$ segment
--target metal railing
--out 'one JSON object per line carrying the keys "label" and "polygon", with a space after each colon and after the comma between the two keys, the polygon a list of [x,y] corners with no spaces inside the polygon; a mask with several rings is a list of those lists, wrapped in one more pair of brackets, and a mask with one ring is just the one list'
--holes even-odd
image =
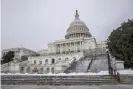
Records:
{"label": "metal railing", "polygon": [[91,61],[88,66],[87,71],[88,72],[91,66],[94,59],[93,55]]}
{"label": "metal railing", "polygon": [[120,76],[119,72],[116,72],[118,71],[111,66],[111,61],[110,56],[108,51],[107,53],[108,65],[108,70],[110,75],[115,77],[115,78],[120,84],[120,81],[121,83]]}

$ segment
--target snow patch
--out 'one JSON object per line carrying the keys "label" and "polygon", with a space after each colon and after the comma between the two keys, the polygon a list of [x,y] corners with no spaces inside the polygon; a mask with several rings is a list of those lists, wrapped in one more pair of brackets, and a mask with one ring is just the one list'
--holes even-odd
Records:
{"label": "snow patch", "polygon": [[[40,76],[73,76],[71,75],[75,76],[82,75],[80,76],[85,75],[109,75],[108,71],[101,71],[97,73],[87,72],[89,73],[62,73],[54,74],[50,73],[46,74],[40,74],[34,73],[36,74],[23,73],[25,74],[19,73],[1,73],[1,75],[27,75]],[[117,72],[121,74],[122,75],[126,75],[124,74],[129,75],[133,75],[133,70],[118,70]]]}
{"label": "snow patch", "polygon": [[133,75],[133,70],[129,69],[130,70],[118,70],[118,74],[119,73],[123,75],[126,75],[124,74],[129,75],[127,74]]}

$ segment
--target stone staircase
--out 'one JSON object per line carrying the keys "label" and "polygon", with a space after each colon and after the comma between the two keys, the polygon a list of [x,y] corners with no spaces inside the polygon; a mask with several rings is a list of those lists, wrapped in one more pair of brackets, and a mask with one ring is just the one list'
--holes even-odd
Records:
{"label": "stone staircase", "polygon": [[38,75],[2,75],[1,80],[1,84],[6,85],[97,85],[112,84],[117,84],[117,82],[115,78],[109,75],[61,75],[57,76],[51,75],[52,76],[46,75],[40,75],[42,76]]}
{"label": "stone staircase", "polygon": [[100,71],[103,70],[108,70],[108,64],[107,60],[108,62],[107,57],[106,55],[91,55],[89,54],[87,55],[83,58],[79,60],[72,63],[64,72],[66,73],[77,72],[75,73],[84,72],[82,73],[91,72],[95,72],[95,73]]}
{"label": "stone staircase", "polygon": [[95,57],[92,56],[92,58],[88,66],[87,71],[88,72],[89,72],[92,65],[93,60],[95,60]]}
{"label": "stone staircase", "polygon": [[77,61],[75,61],[63,72],[66,73],[70,73],[74,72],[79,73],[79,72],[86,73],[87,71],[88,66],[91,60],[90,58],[83,58]]}

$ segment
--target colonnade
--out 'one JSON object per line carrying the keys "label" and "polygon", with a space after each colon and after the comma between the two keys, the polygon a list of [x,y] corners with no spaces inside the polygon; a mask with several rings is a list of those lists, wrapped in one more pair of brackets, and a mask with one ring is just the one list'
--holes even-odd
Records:
{"label": "colonnade", "polygon": [[57,44],[56,47],[56,51],[61,53],[65,52],[74,51],[78,51],[83,49],[83,42],[81,41],[77,41],[79,42],[73,42],[67,43]]}
{"label": "colonnade", "polygon": [[74,33],[76,34],[72,34],[68,37],[71,38],[76,38],[85,37],[89,37],[89,35],[88,34],[78,33],[79,34]]}

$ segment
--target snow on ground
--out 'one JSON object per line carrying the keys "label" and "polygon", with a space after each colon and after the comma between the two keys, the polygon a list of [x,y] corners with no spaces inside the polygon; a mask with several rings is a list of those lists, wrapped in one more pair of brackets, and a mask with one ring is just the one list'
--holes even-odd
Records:
{"label": "snow on ground", "polygon": [[78,75],[76,76],[81,75],[108,75],[108,71],[104,72],[94,73],[66,73],[68,74],[64,73],[52,74],[53,73],[43,74],[32,74],[24,73],[26,74],[16,73],[1,73],[1,75],[28,75],[39,76],[43,75],[50,76],[71,76],[74,75],[74,76]]}
{"label": "snow on ground", "polygon": [[133,70],[129,70],[131,69],[127,70],[118,70],[119,73],[125,75],[125,74],[129,74],[133,75]]}
{"label": "snow on ground", "polygon": [[[48,76],[71,76],[74,75],[74,76],[78,75],[76,76],[81,75],[109,75],[108,71],[101,71],[97,73],[90,73],[92,72],[84,73],[66,73],[68,74],[64,73],[52,74],[53,73],[43,74],[36,74],[38,73],[34,74],[30,74],[26,73],[25,74],[17,73],[1,73],[1,75],[28,75],[39,76],[43,75]],[[127,74],[132,75],[133,75],[133,70],[119,70],[118,72],[122,75],[126,75],[124,74],[129,75]]]}
{"label": "snow on ground", "polygon": [[2,84],[1,89],[133,89],[133,85],[79,85],[73,86],[75,85],[68,86],[63,85],[65,86],[62,85],[58,86],[44,85],[38,85],[40,86],[36,85],[3,85]]}

